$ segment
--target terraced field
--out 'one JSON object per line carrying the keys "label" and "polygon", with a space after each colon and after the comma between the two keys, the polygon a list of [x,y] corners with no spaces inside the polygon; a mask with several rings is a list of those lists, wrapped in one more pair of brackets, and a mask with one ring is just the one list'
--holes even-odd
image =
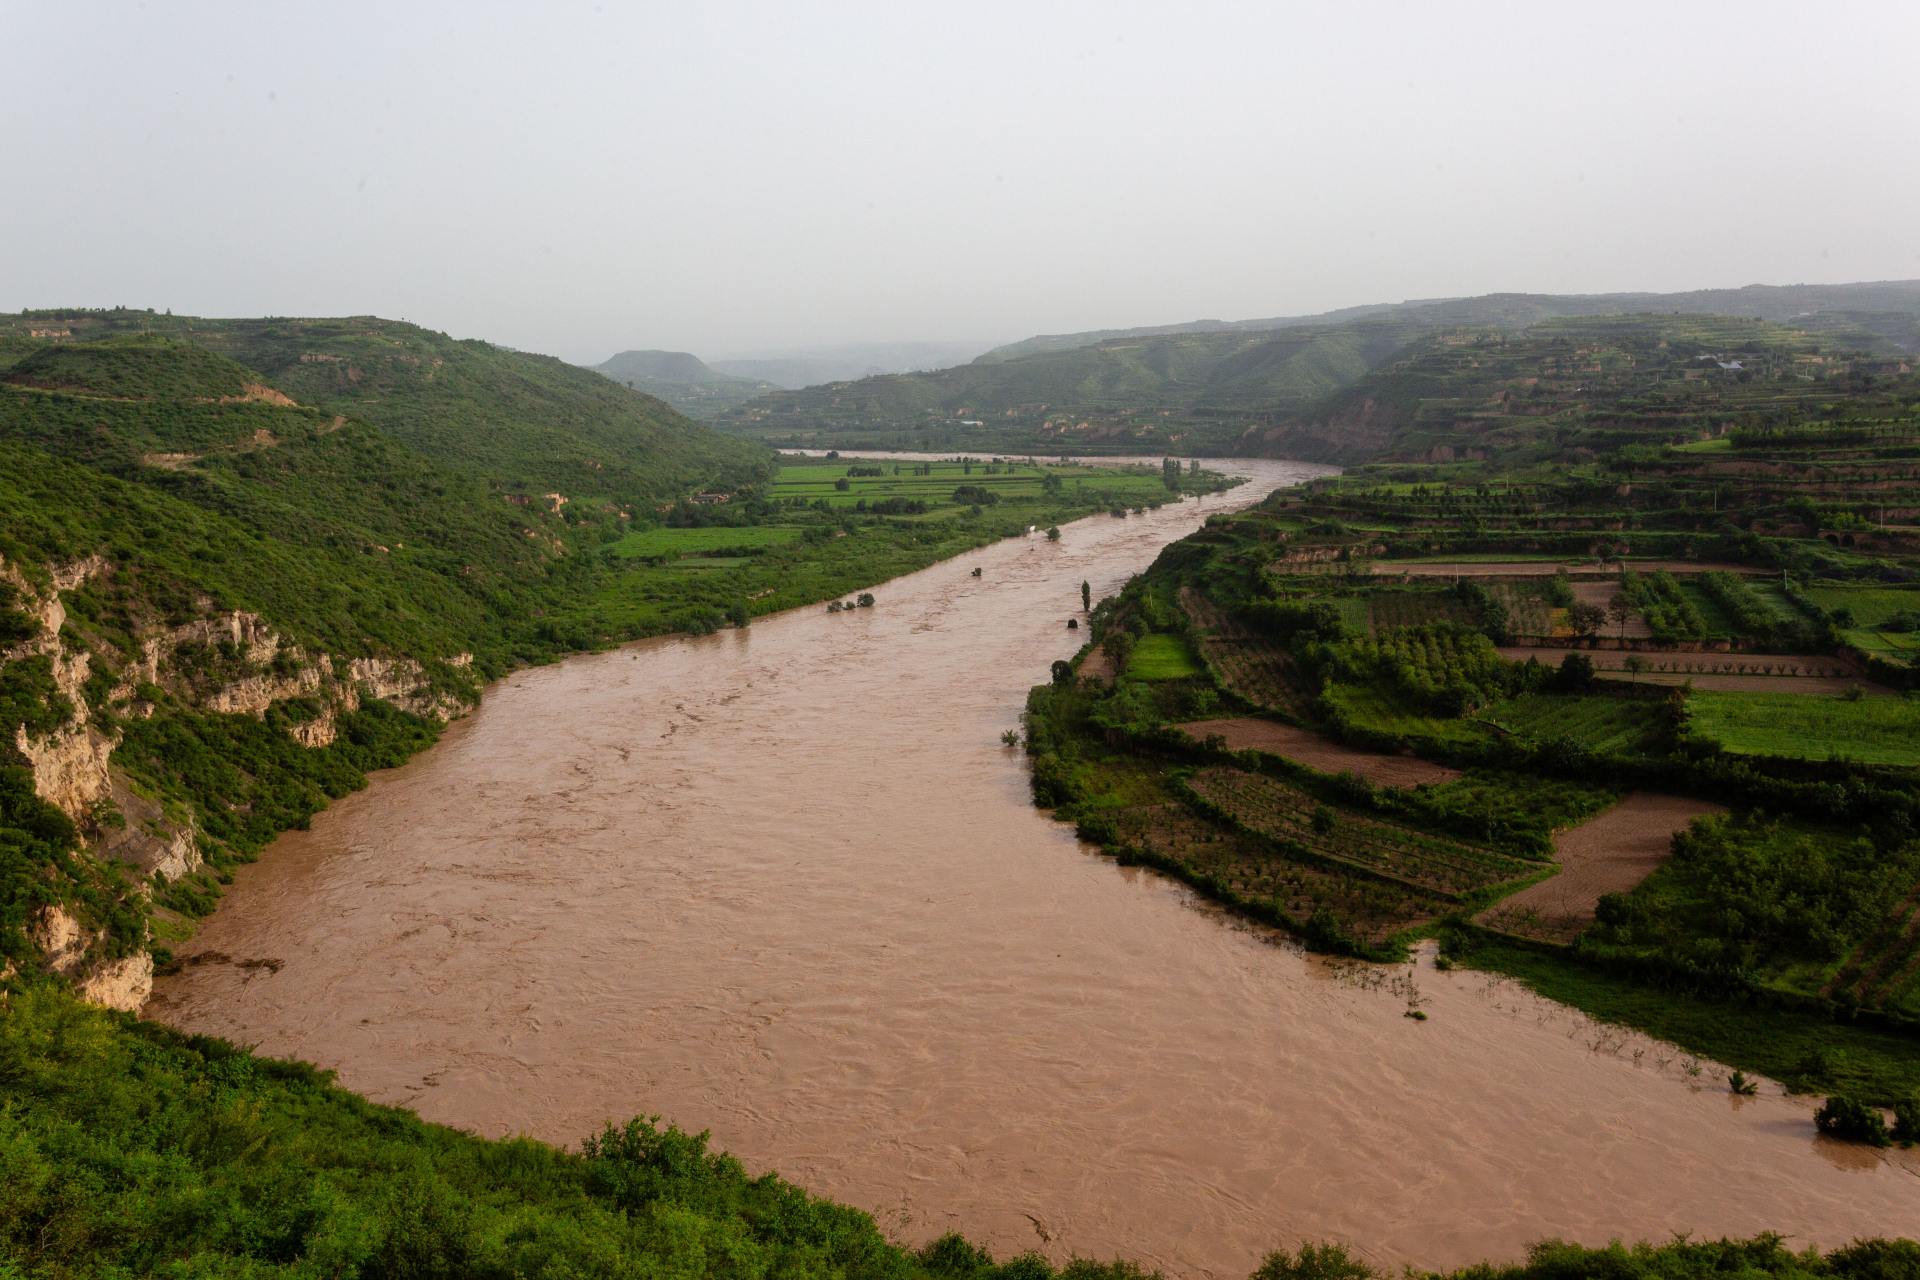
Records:
{"label": "terraced field", "polygon": [[1281,856],[1263,839],[1220,829],[1179,804],[1133,807],[1117,814],[1116,824],[1123,842],[1180,864],[1197,875],[1212,878],[1241,898],[1270,902],[1296,920],[1304,921],[1326,911],[1340,919],[1347,935],[1369,945],[1379,945],[1398,932],[1430,921],[1446,910],[1449,902],[1428,892],[1404,884],[1354,876]]}
{"label": "terraced field", "polygon": [[1272,778],[1222,766],[1200,771],[1187,784],[1196,795],[1247,829],[1278,842],[1297,842],[1312,854],[1441,896],[1456,898],[1539,870],[1536,864],[1424,835],[1361,815],[1332,811],[1304,792]]}
{"label": "terraced field", "polygon": [[1305,717],[1307,701],[1294,676],[1291,661],[1285,651],[1241,626],[1195,589],[1186,586],[1180,593],[1181,604],[1198,627],[1191,639],[1200,654],[1227,690],[1254,706],[1295,720]]}

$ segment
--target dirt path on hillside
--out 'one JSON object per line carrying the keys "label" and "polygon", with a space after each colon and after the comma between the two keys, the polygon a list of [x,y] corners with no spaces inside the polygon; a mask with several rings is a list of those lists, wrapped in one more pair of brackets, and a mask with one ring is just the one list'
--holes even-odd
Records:
{"label": "dirt path on hillside", "polygon": [[[1564,560],[1544,561],[1434,562],[1372,561],[1370,572],[1378,577],[1404,574],[1416,577],[1448,577],[1529,576],[1550,577],[1563,568],[1574,577],[1599,575],[1617,583],[1619,574],[1618,568],[1601,569],[1590,564],[1569,564]],[[1649,561],[1631,560],[1627,566],[1637,572],[1648,573],[1665,570],[1671,573],[1692,575],[1708,570],[1724,570],[1747,576],[1753,572],[1744,566],[1683,561]]]}
{"label": "dirt path on hillside", "polygon": [[1349,770],[1380,785],[1397,786],[1449,782],[1461,776],[1459,771],[1414,757],[1367,752],[1336,744],[1306,730],[1267,719],[1246,717],[1192,722],[1177,726],[1199,741],[1215,733],[1223,737],[1229,750],[1264,750],[1330,774]]}
{"label": "dirt path on hillside", "polygon": [[1605,893],[1630,891],[1669,858],[1673,833],[1702,815],[1727,812],[1723,806],[1688,798],[1635,792],[1595,818],[1556,837],[1555,844],[1560,873],[1501,901],[1475,918],[1476,924],[1535,939],[1566,944],[1592,923],[1599,898]]}
{"label": "dirt path on hillside", "polygon": [[[1657,652],[1644,655],[1653,667],[1666,666],[1669,670],[1649,670],[1638,675],[1639,682],[1675,686],[1690,682],[1700,690],[1840,694],[1856,684],[1868,693],[1887,693],[1892,691],[1856,674],[1848,662],[1826,655],[1782,655]],[[1583,652],[1593,660],[1596,673],[1611,679],[1631,679],[1621,664],[1627,655],[1619,650],[1594,650],[1502,645],[1496,650],[1502,657],[1523,663],[1530,658],[1557,668],[1569,652]],[[1762,674],[1768,668],[1780,673],[1790,669],[1806,674]]]}

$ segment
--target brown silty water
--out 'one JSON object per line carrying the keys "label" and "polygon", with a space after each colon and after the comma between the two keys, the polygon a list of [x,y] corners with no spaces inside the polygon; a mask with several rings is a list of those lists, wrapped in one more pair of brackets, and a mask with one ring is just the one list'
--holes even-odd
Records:
{"label": "brown silty water", "polygon": [[1209,512],[1242,505],[1317,469],[1280,462],[1231,462],[1254,485],[1123,521],[1101,516],[1066,527],[1062,540],[1015,539],[876,588],[878,606],[845,615],[805,609],[704,638],[656,640],[510,676],[436,748],[280,840],[247,869],[187,952],[207,958],[160,982],[149,1016],[336,1068],[344,1085],[450,1125],[572,1144],[606,1120],[653,1112],[813,1191],[872,1210],[891,1235],[913,1244],[955,1228],[996,1251],[1130,1258],[1182,1275],[1244,1276],[1276,1244],[1337,1237],[1385,1264],[1447,1265],[1519,1253],[1528,1241],[1786,1231],[1797,1246],[1920,1227],[1915,1163],[1815,1138],[1807,1099],[1732,1097],[1710,1063],[1691,1076],[1684,1053],[1611,1030],[1477,972],[1332,964],[1215,912],[1178,885],[1097,856],[1029,803],[1025,762],[997,736],[1017,723],[1027,689],[1086,634],[1066,631],[1083,577],[1106,594]]}

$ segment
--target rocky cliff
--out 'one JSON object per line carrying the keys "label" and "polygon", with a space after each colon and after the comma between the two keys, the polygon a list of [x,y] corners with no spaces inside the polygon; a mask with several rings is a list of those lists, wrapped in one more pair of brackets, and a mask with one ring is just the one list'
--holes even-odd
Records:
{"label": "rocky cliff", "polygon": [[[340,721],[374,698],[442,723],[469,708],[470,700],[435,683],[420,662],[403,656],[335,656],[290,644],[258,613],[203,609],[201,616],[171,625],[149,624],[129,653],[90,636],[70,618],[64,596],[115,570],[103,557],[94,556],[30,571],[0,559],[0,607],[12,613],[5,635],[25,636],[0,653],[0,670],[20,664],[8,703],[13,765],[30,773],[32,795],[58,811],[68,826],[43,818],[49,842],[71,845],[69,872],[52,859],[24,926],[28,965],[67,981],[86,999],[118,1009],[137,1010],[151,993],[156,928],[175,941],[192,931],[192,915],[166,904],[183,900],[168,892],[204,872],[203,837],[191,805],[167,800],[153,780],[123,766],[114,758],[132,722],[186,710],[221,717],[272,718],[299,747],[318,752],[336,743]],[[449,657],[447,667],[465,667],[471,655]]]}

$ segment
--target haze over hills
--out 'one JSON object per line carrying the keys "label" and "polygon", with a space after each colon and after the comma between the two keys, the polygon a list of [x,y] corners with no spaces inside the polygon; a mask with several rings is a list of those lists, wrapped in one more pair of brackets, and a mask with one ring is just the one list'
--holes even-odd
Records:
{"label": "haze over hills", "polygon": [[717,426],[778,444],[1048,453],[1268,451],[1252,439],[1315,441],[1301,458],[1332,461],[1354,455],[1323,430],[1289,434],[1316,415],[1316,404],[1368,374],[1405,358],[1417,343],[1448,329],[1474,328],[1516,331],[1554,318],[1646,312],[1725,315],[1782,322],[1860,349],[1893,354],[1920,351],[1920,280],[1843,285],[1763,286],[1673,294],[1544,295],[1502,294],[1351,308],[1319,316],[1189,324],[1037,337],[986,352],[968,365],[922,373],[872,376],[764,396],[715,419]]}
{"label": "haze over hills", "polygon": [[[1082,347],[1119,339],[1190,333],[1259,331],[1306,325],[1348,324],[1364,319],[1390,316],[1432,325],[1489,324],[1517,327],[1555,316],[1615,314],[1650,310],[1731,315],[1757,319],[1786,320],[1824,312],[1894,313],[1908,315],[1920,313],[1920,280],[1825,285],[1751,286],[1664,294],[1641,292],[1561,295],[1498,293],[1474,297],[1410,300],[1395,304],[1368,304],[1311,315],[1234,321],[1200,320],[1187,323],[1037,336],[995,348],[978,358],[984,361],[1003,361],[1037,353]],[[1910,322],[1899,330],[1914,340]]]}
{"label": "haze over hills", "polygon": [[941,369],[970,361],[993,347],[988,342],[905,342],[857,344],[788,350],[710,361],[710,367],[731,375],[765,380],[787,390],[875,375]]}
{"label": "haze over hills", "polygon": [[688,416],[706,420],[751,399],[781,389],[772,382],[718,372],[691,353],[654,350],[628,350],[620,353],[592,368],[602,374],[633,389],[658,397]]}

